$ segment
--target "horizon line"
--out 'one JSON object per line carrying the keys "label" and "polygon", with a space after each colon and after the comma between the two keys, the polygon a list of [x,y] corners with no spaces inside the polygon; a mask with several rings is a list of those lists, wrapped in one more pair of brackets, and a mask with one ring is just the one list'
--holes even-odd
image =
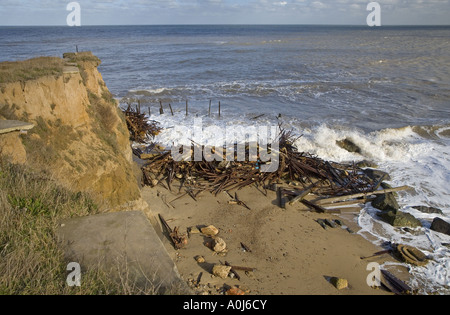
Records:
{"label": "horizon line", "polygon": [[371,28],[377,28],[397,26],[402,27],[408,26],[429,27],[443,27],[450,26],[450,24],[384,24],[380,26],[376,27],[371,27],[366,24],[348,24],[340,23],[336,24],[308,23],[303,24],[301,23],[285,23],[281,24],[277,23],[248,23],[250,24],[242,23],[213,23],[215,24],[207,23],[180,23],[176,24],[84,24],[80,26],[75,27],[64,24],[59,24],[37,25],[32,24],[28,25],[27,24],[15,25],[0,25],[0,27],[60,27],[77,28],[99,26],[103,27],[106,26],[365,26]]}

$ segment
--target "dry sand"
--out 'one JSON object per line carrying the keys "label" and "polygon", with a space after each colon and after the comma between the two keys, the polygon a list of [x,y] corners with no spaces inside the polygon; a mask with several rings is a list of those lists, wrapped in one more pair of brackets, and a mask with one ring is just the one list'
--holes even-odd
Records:
{"label": "dry sand", "polygon": [[[238,286],[251,295],[369,295],[392,294],[383,289],[374,289],[368,286],[366,280],[370,272],[366,270],[368,263],[375,261],[381,263],[385,260],[394,260],[388,255],[369,260],[361,260],[361,257],[366,257],[384,249],[374,245],[358,234],[352,234],[340,227],[324,229],[315,221],[319,219],[339,219],[356,233],[359,229],[354,219],[358,213],[345,215],[321,214],[302,210],[301,205],[291,206],[283,209],[278,206],[276,192],[268,191],[267,197],[255,187],[247,187],[238,192],[239,199],[245,202],[252,210],[248,210],[244,206],[228,204],[231,198],[226,192],[216,196],[206,192],[201,193],[195,202],[188,194],[173,202],[179,196],[159,186],[154,188],[147,187],[143,188],[143,195],[155,214],[161,214],[172,228],[179,227],[181,232],[185,233],[189,227],[214,225],[220,230],[219,237],[223,238],[227,244],[228,251],[225,256],[219,255],[206,246],[211,239],[201,234],[191,234],[186,247],[176,251],[167,237],[163,237],[163,242],[175,262],[182,277],[186,280],[197,280],[199,274],[203,273],[199,288],[194,289],[195,293],[207,292],[211,294],[222,294],[225,287]],[[255,268],[253,274],[238,270],[241,280],[229,278],[223,279],[212,276],[211,271],[214,264],[226,263],[231,265]],[[337,290],[329,281],[330,276],[348,279],[349,289]],[[198,265],[195,256],[204,256],[205,262]],[[245,252],[241,246],[242,241],[252,252]],[[174,184],[173,191],[179,191]],[[234,196],[234,191],[229,192]]]}

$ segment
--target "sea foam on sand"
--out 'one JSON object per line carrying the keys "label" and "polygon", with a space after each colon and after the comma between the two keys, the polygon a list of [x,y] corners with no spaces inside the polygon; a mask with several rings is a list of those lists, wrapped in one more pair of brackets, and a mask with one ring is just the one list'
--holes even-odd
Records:
{"label": "sea foam on sand", "polygon": [[[414,188],[413,192],[398,192],[398,200],[402,210],[413,215],[422,222],[423,227],[414,229],[412,234],[399,228],[395,228],[379,219],[376,214],[379,210],[375,209],[368,203],[356,220],[362,229],[359,234],[378,245],[386,241],[414,246],[433,258],[425,267],[409,267],[413,278],[410,285],[422,293],[438,292],[450,294],[450,249],[444,244],[450,244],[450,237],[430,230],[431,222],[436,216],[450,222],[450,190],[447,185],[450,181],[450,126],[414,127],[410,126],[394,129],[385,129],[368,133],[343,126],[331,127],[326,124],[311,124],[306,127],[291,121],[285,128],[291,129],[301,137],[295,143],[299,151],[308,152],[328,161],[343,162],[370,160],[378,164],[380,169],[389,173],[391,177],[389,184],[395,187],[407,185]],[[180,111],[173,116],[167,115],[150,117],[161,123],[162,127],[167,128],[154,140],[169,146],[181,144],[189,144],[191,140],[191,129],[197,116],[193,115],[185,117]],[[274,121],[262,119],[255,122],[242,116],[237,118],[219,120],[215,118],[203,117],[203,144],[214,145],[223,145],[226,139],[216,132],[218,126],[223,130],[228,126],[241,129],[244,134],[247,126],[264,125],[273,125]],[[348,152],[335,143],[344,139],[349,139],[362,149],[360,154]],[[445,215],[427,214],[415,210],[413,206],[429,206],[441,209]],[[403,265],[400,263],[388,263],[393,264]]]}

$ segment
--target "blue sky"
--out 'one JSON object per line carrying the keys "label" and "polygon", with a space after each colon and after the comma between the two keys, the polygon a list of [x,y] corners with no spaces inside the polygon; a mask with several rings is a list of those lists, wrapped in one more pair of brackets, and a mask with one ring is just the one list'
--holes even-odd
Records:
{"label": "blue sky", "polygon": [[[365,10],[370,0],[218,0],[102,0],[92,1],[78,0],[81,7],[81,25],[113,25],[136,24],[351,24],[364,25],[369,12]],[[65,25],[68,12],[65,7],[72,0],[0,0],[0,25]],[[382,25],[414,24],[450,24],[450,0],[379,0],[382,10]]]}

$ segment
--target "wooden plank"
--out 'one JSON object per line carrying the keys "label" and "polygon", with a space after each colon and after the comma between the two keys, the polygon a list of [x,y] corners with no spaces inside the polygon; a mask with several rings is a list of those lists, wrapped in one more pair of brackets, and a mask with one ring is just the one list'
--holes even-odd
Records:
{"label": "wooden plank", "polygon": [[379,195],[394,192],[402,191],[407,190],[412,188],[408,186],[402,186],[400,187],[394,188],[375,191],[365,193],[361,193],[350,195],[343,196],[324,199],[323,199],[316,201],[316,204],[321,205],[325,204],[329,204],[340,201],[345,201],[351,199],[359,198],[364,197],[368,197],[372,195]]}
{"label": "wooden plank", "polygon": [[322,207],[317,205],[312,202],[305,200],[301,200],[302,203],[308,207],[320,213],[325,213],[326,211],[326,209]]}
{"label": "wooden plank", "polygon": [[289,205],[293,205],[298,202],[302,200],[309,194],[310,194],[315,186],[313,185],[311,185],[299,195],[293,199],[289,202]]}
{"label": "wooden plank", "polygon": [[327,213],[349,213],[360,212],[362,209],[362,207],[341,207],[343,208],[338,208],[326,209]]}
{"label": "wooden plank", "polygon": [[412,292],[412,289],[407,285],[403,282],[387,271],[385,270],[381,270],[382,275],[383,277],[382,281],[383,285],[384,285],[394,293],[398,295],[403,294],[407,294]]}
{"label": "wooden plank", "polygon": [[243,267],[239,266],[232,266],[231,265],[232,269],[239,271],[245,271],[252,272],[256,270],[256,268]]}
{"label": "wooden plank", "polygon": [[375,199],[371,198],[366,198],[364,199],[360,199],[348,201],[340,202],[325,204],[321,204],[323,208],[334,207],[339,207],[353,205],[360,204],[364,204]]}

